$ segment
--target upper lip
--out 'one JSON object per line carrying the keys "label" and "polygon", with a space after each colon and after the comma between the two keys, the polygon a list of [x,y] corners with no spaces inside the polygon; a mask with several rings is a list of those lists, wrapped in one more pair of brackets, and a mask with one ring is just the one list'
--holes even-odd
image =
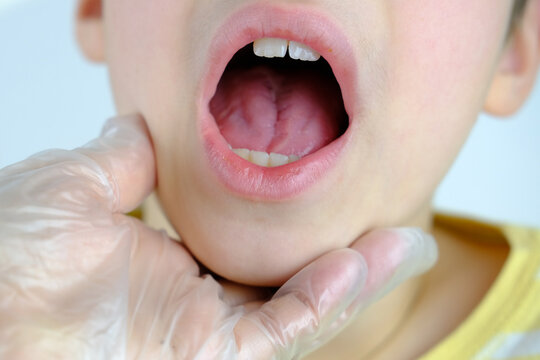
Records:
{"label": "upper lip", "polygon": [[[354,117],[357,69],[352,48],[345,34],[331,19],[311,8],[301,5],[254,4],[243,8],[234,13],[219,26],[211,42],[205,72],[197,92],[198,128],[203,137],[202,142],[208,142],[204,134],[219,131],[207,107],[215,92],[220,79],[227,65],[238,50],[260,38],[281,38],[302,43],[310,47],[324,57],[329,64],[341,88],[345,109],[349,117],[349,129],[339,140],[327,146],[326,153],[327,157],[319,164],[311,164],[303,169],[289,165],[288,174],[281,173],[279,168],[257,168],[255,164],[248,172],[255,178],[250,181],[251,188],[247,189],[232,186],[236,192],[248,197],[261,199],[276,200],[290,197],[298,193],[327,171],[330,165],[328,160],[329,154],[336,154],[348,141]],[[299,161],[301,165],[317,152]],[[222,153],[209,156],[219,156],[221,161],[225,160]],[[223,165],[218,165],[218,171],[225,171]]]}
{"label": "upper lip", "polygon": [[352,48],[344,32],[331,20],[313,9],[302,7],[298,5],[281,5],[259,4],[246,7],[231,15],[218,29],[211,43],[205,77],[199,89],[198,99],[206,105],[214,94],[218,83],[228,63],[239,49],[258,39],[267,37],[280,38],[299,42],[307,45],[324,57],[330,65],[341,88],[345,108],[350,118],[353,118],[354,101],[353,97],[356,90],[356,76],[357,70]]}

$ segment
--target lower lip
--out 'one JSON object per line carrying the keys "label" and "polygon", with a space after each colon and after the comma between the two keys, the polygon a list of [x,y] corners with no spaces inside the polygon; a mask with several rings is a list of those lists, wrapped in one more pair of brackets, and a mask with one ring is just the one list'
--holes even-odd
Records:
{"label": "lower lip", "polygon": [[[313,153],[295,162],[281,166],[269,168],[256,165],[238,156],[230,150],[229,145],[219,132],[217,126],[208,126],[203,134],[203,142],[210,167],[227,188],[241,196],[252,199],[271,201],[284,200],[291,198],[305,191],[323,177],[333,167],[344,148],[348,138],[348,132],[335,141]],[[214,122],[212,115],[207,111],[205,122]]]}
{"label": "lower lip", "polygon": [[[277,201],[290,199],[303,193],[328,175],[337,162],[338,158],[342,155],[350,137],[351,123],[345,134],[326,146],[313,153],[308,155],[297,161],[283,166],[269,168],[256,165],[238,156],[230,150],[229,145],[221,134],[210,111],[208,105],[227,64],[234,53],[223,56],[223,49],[238,49],[259,38],[268,37],[285,37],[283,27],[275,26],[275,31],[269,26],[260,26],[261,22],[276,12],[274,20],[286,18],[286,11],[281,8],[263,6],[249,7],[226,23],[219,31],[211,49],[216,51],[210,57],[209,72],[203,84],[200,93],[198,107],[199,129],[208,164],[211,170],[228,190],[243,198],[267,201]],[[352,74],[354,67],[341,64],[350,72],[346,74],[334,73],[341,86],[346,109],[351,122],[352,116],[351,109],[347,108],[348,98],[353,92],[354,86]],[[247,31],[241,31],[236,39],[227,42],[224,38],[238,27],[238,23],[244,19]],[[304,42],[327,57],[340,57],[338,53],[326,54],[317,48],[319,44]],[[303,41],[297,37],[299,32],[292,29],[286,35],[289,40]],[[334,39],[333,44],[340,43],[346,50],[341,52],[350,52],[347,42],[341,39]],[[309,18],[309,14],[298,14],[298,9],[294,9],[294,15]],[[319,25],[321,20],[318,15],[313,20]],[[351,61],[349,56],[345,61]],[[270,21],[275,25],[277,21]],[[326,59],[331,63],[331,59]]]}

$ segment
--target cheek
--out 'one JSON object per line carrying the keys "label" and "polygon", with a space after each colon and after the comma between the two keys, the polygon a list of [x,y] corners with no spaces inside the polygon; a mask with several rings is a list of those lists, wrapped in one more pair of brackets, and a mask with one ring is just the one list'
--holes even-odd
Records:
{"label": "cheek", "polygon": [[190,1],[159,0],[159,5],[152,1],[140,0],[116,0],[106,2],[105,12],[106,24],[106,42],[107,60],[118,113],[123,113],[136,111],[146,115],[151,130],[155,128],[161,132],[160,126],[168,126],[171,122],[161,119],[171,117],[171,112],[179,107],[190,83],[187,79],[184,61],[189,58],[187,51],[182,44],[186,43],[187,31]]}
{"label": "cheek", "polygon": [[[118,114],[139,113],[146,119],[155,147],[160,187],[164,180],[171,178],[171,173],[177,165],[183,169],[192,161],[195,138],[195,104],[193,97],[202,69],[196,55],[187,44],[193,43],[191,27],[195,21],[191,15],[194,1],[159,0],[158,2],[143,0],[115,0],[106,3],[107,46],[109,71]],[[176,183],[168,190],[173,194],[178,195],[180,185]]]}
{"label": "cheek", "polygon": [[415,84],[418,94],[413,105],[417,108],[427,109],[455,102],[470,97],[467,102],[478,106],[482,99],[492,73],[497,54],[502,44],[501,40],[506,30],[507,17],[510,10],[508,6],[493,6],[492,0],[479,0],[472,2],[465,0],[444,0],[435,2],[422,0],[414,2],[403,1],[391,22],[393,26],[392,36],[393,62],[391,68],[398,70],[394,73],[401,81],[395,85]]}
{"label": "cheek", "polygon": [[386,148],[387,162],[393,164],[395,173],[406,174],[399,183],[393,183],[394,191],[398,192],[397,198],[414,203],[426,201],[447,170],[466,138],[480,111],[495,68],[498,54],[505,34],[509,5],[494,6],[492,0],[443,0],[439,1],[417,0],[395,1],[391,22],[388,73],[388,95],[392,103],[384,117],[390,120],[379,130],[386,133],[383,143]]}

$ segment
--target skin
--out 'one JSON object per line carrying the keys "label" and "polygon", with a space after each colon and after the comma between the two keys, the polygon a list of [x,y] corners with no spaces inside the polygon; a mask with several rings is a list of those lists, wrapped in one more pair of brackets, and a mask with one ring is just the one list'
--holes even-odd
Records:
{"label": "skin", "polygon": [[[148,0],[80,0],[77,29],[80,46],[89,59],[107,63],[118,114],[140,113],[147,121],[155,147],[159,182],[157,192],[166,215],[193,253],[210,269],[231,280],[252,285],[279,285],[309,261],[332,249],[345,247],[370,229],[393,226],[420,226],[440,235],[441,261],[448,264],[460,254],[471,254],[471,264],[479,257],[484,259],[492,277],[471,277],[472,284],[448,281],[450,288],[474,288],[475,281],[484,285],[471,292],[470,299],[457,314],[442,316],[445,327],[429,340],[404,352],[407,335],[395,330],[395,321],[369,322],[369,311],[348,334],[372,333],[376,339],[356,342],[362,354],[375,356],[377,345],[384,341],[395,343],[396,349],[379,352],[379,358],[391,358],[396,354],[417,356],[455,328],[447,317],[463,320],[488,288],[504,259],[505,249],[486,249],[476,252],[465,246],[445,246],[458,240],[456,235],[432,229],[430,204],[434,191],[452,163],[480,112],[485,111],[494,115],[508,115],[517,110],[526,99],[534,83],[540,57],[540,1],[532,0],[507,41],[507,36],[513,4],[512,0],[457,0],[338,1],[322,0],[270,1],[284,7],[300,6],[315,9],[338,23],[351,41],[359,70],[359,82],[365,96],[356,99],[359,126],[354,130],[352,144],[332,175],[299,196],[284,202],[254,202],[243,199],[202,179],[197,166],[203,156],[197,149],[195,94],[202,76],[209,45],[215,31],[228,15],[251,1],[161,0],[158,5]],[[374,307],[381,313],[394,308],[393,320],[412,310],[407,305],[420,294],[428,300],[433,292],[426,284],[452,279],[451,267],[436,267],[429,277],[409,282]],[[419,321],[428,315],[416,309],[407,321]],[[425,327],[416,327],[415,334],[432,331]],[[260,239],[255,249],[253,238]]]}

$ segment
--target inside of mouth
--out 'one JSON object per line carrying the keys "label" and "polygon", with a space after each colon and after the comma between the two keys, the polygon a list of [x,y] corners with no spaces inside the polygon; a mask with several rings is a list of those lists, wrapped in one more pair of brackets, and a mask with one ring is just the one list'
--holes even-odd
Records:
{"label": "inside of mouth", "polygon": [[327,61],[322,58],[315,62],[293,60],[287,55],[283,58],[261,58],[253,54],[253,43],[237,52],[228,65],[221,78],[214,96],[210,102],[210,110],[219,128],[222,135],[233,149],[245,149],[301,157],[308,155],[327,145],[345,133],[349,123],[339,85]]}

